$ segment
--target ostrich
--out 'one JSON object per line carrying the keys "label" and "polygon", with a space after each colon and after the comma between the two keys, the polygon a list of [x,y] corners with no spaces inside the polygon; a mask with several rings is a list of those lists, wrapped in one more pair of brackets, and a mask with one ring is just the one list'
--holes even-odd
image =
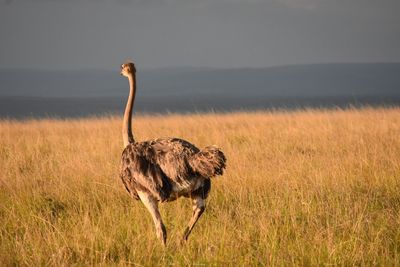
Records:
{"label": "ostrich", "polygon": [[158,239],[165,245],[167,236],[165,227],[158,209],[158,203],[172,201],[182,196],[193,199],[193,214],[184,232],[182,241],[186,241],[193,228],[205,209],[205,200],[209,193],[211,186],[210,178],[222,174],[225,167],[226,159],[222,151],[214,146],[209,146],[201,150],[187,141],[177,138],[163,138],[141,142],[135,141],[131,128],[132,111],[134,103],[136,90],[136,71],[134,63],[128,62],[121,65],[121,74],[129,79],[130,90],[124,114],[122,131],[124,148],[122,155],[120,169],[120,178],[131,197],[137,200],[141,200],[150,213],[154,222]]}

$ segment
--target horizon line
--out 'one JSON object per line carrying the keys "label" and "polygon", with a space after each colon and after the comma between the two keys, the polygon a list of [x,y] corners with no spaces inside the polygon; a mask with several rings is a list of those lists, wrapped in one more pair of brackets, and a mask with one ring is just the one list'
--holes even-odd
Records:
{"label": "horizon line", "polygon": [[[149,67],[139,68],[139,71],[152,71],[174,69],[197,69],[220,70],[232,70],[255,69],[259,69],[282,68],[288,67],[307,66],[311,66],[338,65],[391,65],[400,64],[400,61],[378,61],[364,62],[350,61],[348,62],[331,62],[309,63],[299,63],[287,64],[268,66],[262,66],[254,67],[250,66],[236,67],[223,67],[203,66],[199,66],[177,65],[171,66]],[[115,69],[84,67],[74,68],[76,69],[68,68],[55,68],[29,67],[13,67],[9,68],[4,66],[0,66],[0,71],[10,70],[27,71],[53,71],[57,72],[62,71],[72,72],[89,71],[119,71],[119,64]]]}

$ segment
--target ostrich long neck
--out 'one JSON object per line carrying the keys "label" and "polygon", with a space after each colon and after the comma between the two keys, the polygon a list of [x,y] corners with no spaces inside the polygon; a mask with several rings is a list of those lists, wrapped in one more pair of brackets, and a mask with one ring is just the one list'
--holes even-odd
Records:
{"label": "ostrich long neck", "polygon": [[134,138],[132,132],[131,124],[132,116],[132,111],[135,98],[136,88],[136,80],[135,73],[133,73],[128,76],[128,77],[130,88],[129,96],[127,102],[124,114],[123,123],[122,133],[123,137],[124,147],[131,143],[134,143]]}

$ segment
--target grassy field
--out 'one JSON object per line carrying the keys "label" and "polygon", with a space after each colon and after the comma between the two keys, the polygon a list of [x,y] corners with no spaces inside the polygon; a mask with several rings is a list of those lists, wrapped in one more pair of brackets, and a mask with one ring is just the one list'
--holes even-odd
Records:
{"label": "grassy field", "polygon": [[225,176],[214,178],[206,210],[185,246],[180,246],[179,240],[191,215],[191,202],[185,199],[162,205],[161,210],[168,233],[167,247],[163,248],[156,238],[150,215],[140,202],[131,200],[118,177],[119,160],[122,150],[121,117],[113,117],[72,120],[54,120],[0,121],[0,265],[52,266],[93,265],[238,266],[270,265],[275,266],[367,265],[400,266],[400,108],[365,110],[311,110],[292,112],[266,112],[194,115],[140,116],[134,117],[134,134],[139,141],[164,136],[181,137],[201,147],[214,143],[222,148],[229,160]]}

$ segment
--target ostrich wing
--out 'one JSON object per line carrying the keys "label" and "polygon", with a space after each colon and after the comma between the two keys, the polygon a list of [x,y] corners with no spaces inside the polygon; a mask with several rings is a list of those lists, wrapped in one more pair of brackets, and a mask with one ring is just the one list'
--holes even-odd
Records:
{"label": "ostrich wing", "polygon": [[163,138],[137,143],[133,143],[128,145],[123,152],[121,166],[121,178],[127,190],[134,198],[138,199],[137,190],[149,192],[155,197],[163,202],[171,193],[173,187],[183,190],[190,187],[193,181],[199,174],[193,170],[192,166],[197,158],[193,158],[200,150],[192,144],[184,140],[176,138]]}
{"label": "ostrich wing", "polygon": [[150,193],[157,199],[164,202],[170,194],[171,190],[171,185],[166,175],[154,159],[154,155],[156,155],[156,151],[150,146],[148,142],[142,142],[144,143],[129,144],[124,150],[122,154],[120,173],[121,179],[127,190],[135,199],[139,199],[137,192],[138,190]]}
{"label": "ostrich wing", "polygon": [[164,138],[158,139],[149,142],[150,149],[149,150],[149,158],[151,158],[159,165],[162,170],[172,182],[180,185],[184,185],[188,183],[193,178],[194,174],[192,169],[189,163],[189,159],[195,154],[199,152],[199,149],[192,144],[184,140],[177,138]]}

